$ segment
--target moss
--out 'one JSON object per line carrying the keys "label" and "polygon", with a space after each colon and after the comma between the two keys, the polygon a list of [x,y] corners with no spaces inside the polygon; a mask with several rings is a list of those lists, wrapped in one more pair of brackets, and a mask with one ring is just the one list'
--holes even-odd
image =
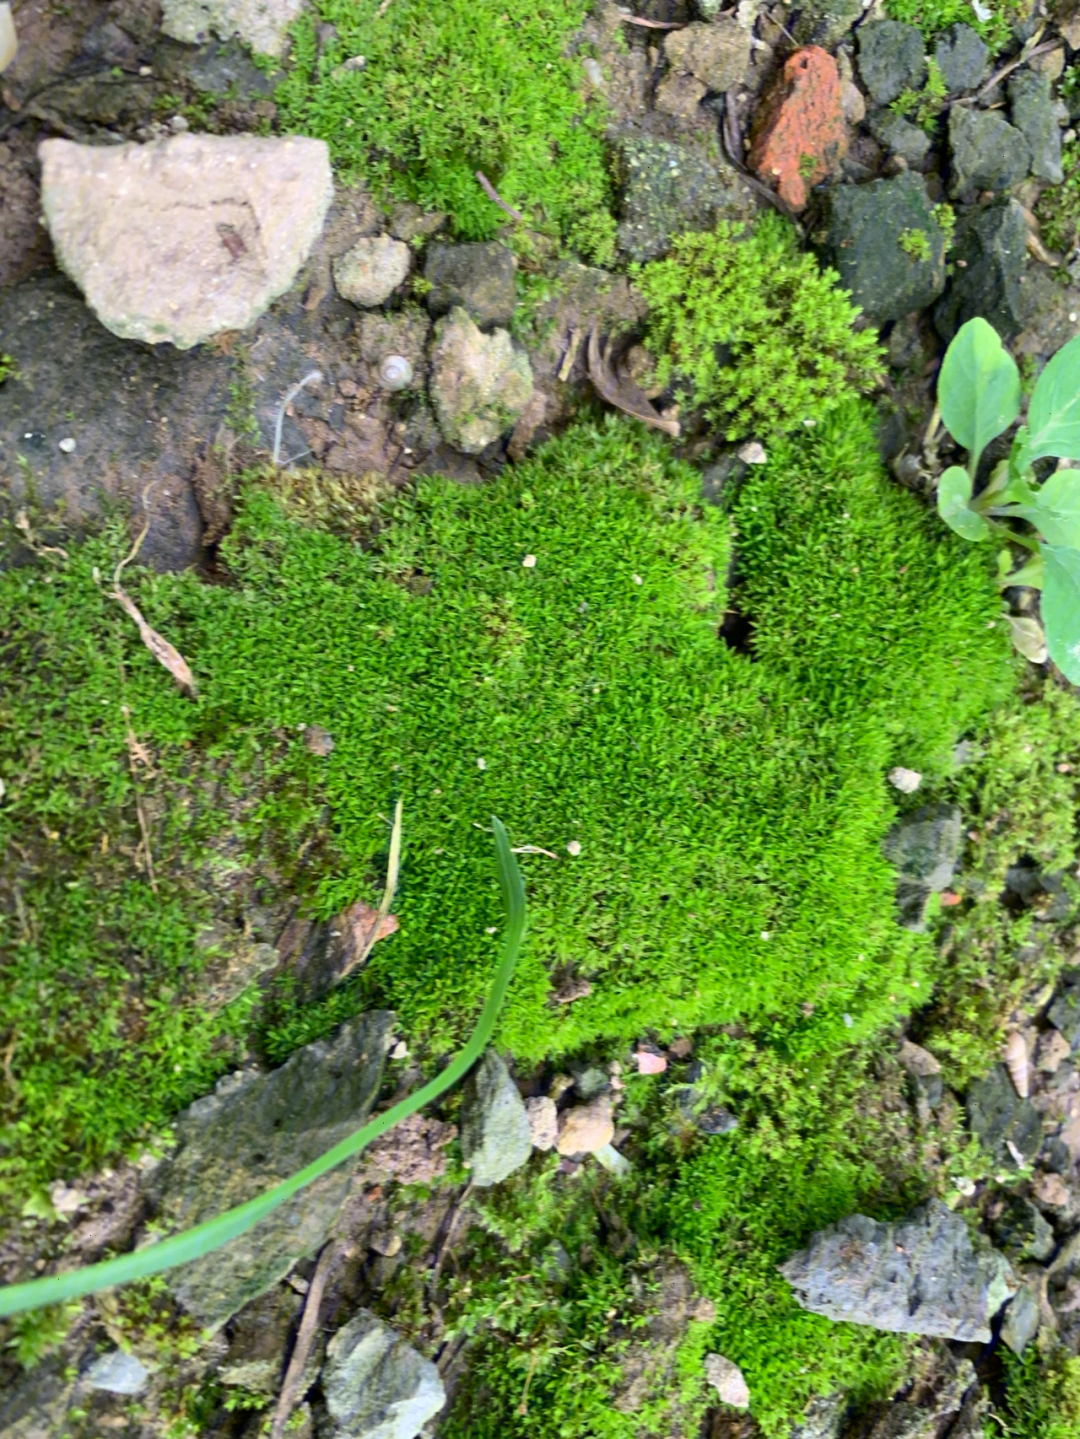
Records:
{"label": "moss", "polygon": [[768,214],[746,238],[741,226],[721,221],[714,232],[685,234],[673,244],[671,255],[637,270],[637,281],[650,306],[646,344],[658,361],[658,383],[675,382],[680,401],[700,408],[731,440],[746,436],[767,439],[799,426],[817,424],[855,391],[872,388],[881,373],[881,353],[873,331],[853,332],[852,325],[859,312],[837,285],[834,271],[820,270],[814,257],[799,253],[793,229],[775,214]]}
{"label": "moss", "polygon": [[930,259],[931,252],[930,241],[926,233],[920,230],[907,229],[902,231],[898,239],[898,245],[912,258],[918,261],[926,261]]}
{"label": "moss", "polygon": [[[316,11],[297,22],[291,72],[275,93],[283,127],[326,139],[339,166],[349,175],[362,175],[383,196],[412,200],[428,209],[448,211],[457,234],[466,239],[490,239],[506,224],[506,215],[486,196],[475,176],[481,170],[507,203],[529,217],[530,225],[560,237],[587,257],[602,263],[611,258],[615,228],[601,136],[602,115],[582,100],[580,62],[569,51],[589,6],[582,0],[450,0],[434,8],[420,0],[396,0],[383,14],[346,0],[319,0]],[[337,37],[320,54],[317,33],[320,22],[334,25]],[[345,60],[363,55],[364,68],[343,70]]]}
{"label": "moss", "polygon": [[1031,0],[1003,0],[986,20],[978,19],[967,0],[887,0],[885,11],[889,18],[913,25],[920,29],[927,41],[931,41],[955,23],[963,23],[976,30],[988,45],[995,55],[1010,43],[1012,25],[1032,12]]}
{"label": "moss", "polygon": [[1080,1358],[1070,1356],[1063,1350],[1044,1352],[1033,1346],[1020,1358],[1006,1352],[1004,1356],[1007,1390],[1002,1409],[1007,1432],[1016,1439],[1073,1439],[1080,1430]]}
{"label": "moss", "polygon": [[922,89],[918,91],[906,89],[889,107],[893,112],[912,121],[933,137],[937,121],[948,95],[948,88],[937,60],[932,56],[927,59],[927,78]]}
{"label": "moss", "polygon": [[1074,140],[1063,145],[1062,163],[1066,178],[1062,184],[1044,189],[1036,207],[1036,216],[1039,222],[1043,241],[1052,250],[1068,254],[1075,248],[1080,237],[1080,141]]}
{"label": "moss", "polygon": [[10,354],[0,351],[0,385],[10,379],[19,379],[19,368],[17,362]]}

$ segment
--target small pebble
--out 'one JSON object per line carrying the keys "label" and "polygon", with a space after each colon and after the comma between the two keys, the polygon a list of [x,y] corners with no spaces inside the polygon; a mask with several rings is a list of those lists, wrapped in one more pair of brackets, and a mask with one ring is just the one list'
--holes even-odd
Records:
{"label": "small pebble", "polygon": [[477,768],[481,771],[485,771],[487,767],[486,759],[482,757],[478,757],[476,762],[477,764]]}
{"label": "small pebble", "polygon": [[409,1056],[409,1050],[405,1040],[399,1040],[393,1047],[390,1052],[390,1058],[393,1060],[403,1060]]}
{"label": "small pebble", "polygon": [[888,774],[888,781],[901,793],[908,794],[915,792],[920,786],[922,778],[921,773],[897,765]]}
{"label": "small pebble", "polygon": [[65,454],[72,454],[76,448],[76,440],[71,437],[66,437],[59,442],[58,448]]}
{"label": "small pebble", "polygon": [[763,465],[767,463],[767,454],[763,445],[757,441],[750,441],[742,446],[738,452],[738,458],[744,463],[750,465]]}
{"label": "small pebble", "polygon": [[582,846],[580,842],[576,840],[571,840],[566,847],[567,851],[572,857],[576,857],[580,855],[582,851]]}
{"label": "small pebble", "polygon": [[535,568],[537,561],[537,557],[533,554],[528,554],[522,559],[522,567],[529,569]]}
{"label": "small pebble", "polygon": [[665,1072],[668,1066],[668,1062],[665,1056],[646,1050],[637,1050],[634,1056],[639,1074],[646,1075],[653,1075]]}

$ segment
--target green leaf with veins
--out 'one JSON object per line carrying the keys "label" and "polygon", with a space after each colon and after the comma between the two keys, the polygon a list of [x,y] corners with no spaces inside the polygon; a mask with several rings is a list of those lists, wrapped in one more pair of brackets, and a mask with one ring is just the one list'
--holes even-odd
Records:
{"label": "green leaf with veins", "polygon": [[977,316],[963,325],[949,345],[938,380],[938,398],[943,422],[956,441],[970,452],[970,467],[973,474],[984,447],[1014,422],[1019,412],[1021,400],[1020,376],[1015,362],[1007,352],[993,327]]}
{"label": "green leaf with veins", "polygon": [[1080,335],[1055,353],[1042,371],[1031,399],[1028,416],[1029,442],[1029,460],[1050,456],[1080,459]]}
{"label": "green leaf with veins", "polygon": [[950,466],[941,476],[938,483],[938,511],[942,519],[957,533],[969,540],[976,541],[988,538],[992,532],[986,520],[969,507],[972,485],[968,472],[962,466]]}
{"label": "green leaf with veins", "polygon": [[1074,684],[1080,683],[1080,550],[1043,545],[1041,549],[1045,567],[1045,577],[1042,599],[1042,616],[1050,657],[1065,676]]}
{"label": "green leaf with veins", "polygon": [[1026,519],[1036,528],[1048,545],[1066,548],[1080,548],[1080,470],[1062,470],[1054,473],[1039,490],[1030,491],[1030,502],[993,509],[993,513]]}

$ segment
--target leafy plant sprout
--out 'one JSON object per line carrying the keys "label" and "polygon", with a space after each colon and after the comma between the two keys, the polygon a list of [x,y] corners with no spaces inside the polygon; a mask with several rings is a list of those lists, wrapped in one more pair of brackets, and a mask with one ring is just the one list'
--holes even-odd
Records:
{"label": "leafy plant sprout", "polygon": [[178,1235],[114,1259],[0,1289],[0,1318],[63,1303],[109,1287],[142,1279],[199,1258],[251,1229],[275,1208],[327,1172],[361,1151],[366,1145],[438,1097],[464,1077],[481,1056],[493,1032],[525,935],[526,907],[523,881],[504,826],[493,816],[499,883],[507,920],[499,963],[482,1012],[467,1044],[439,1075],[368,1123],[288,1179],[262,1195]]}
{"label": "leafy plant sprout", "polygon": [[[1080,460],[1080,336],[1069,342],[1052,357],[1039,377],[1030,401],[1027,424],[1018,427],[1008,459],[996,465],[985,488],[974,495],[979,460],[988,444],[1011,427],[1019,416],[1022,396],[1019,369],[991,325],[976,317],[959,329],[947,351],[939,379],[938,396],[941,417],[950,433],[968,452],[968,466],[952,465],[941,475],[938,486],[938,513],[959,535],[974,542],[997,537],[1031,551],[1032,559],[1014,572],[1008,547],[998,555],[1001,586],[1028,586],[1043,590],[1042,615],[1050,658],[1070,681],[1080,684],[1080,472],[1060,467],[1038,488],[1033,466],[1039,459]],[[1006,522],[1016,520],[1032,525],[1035,536],[1017,530]]]}

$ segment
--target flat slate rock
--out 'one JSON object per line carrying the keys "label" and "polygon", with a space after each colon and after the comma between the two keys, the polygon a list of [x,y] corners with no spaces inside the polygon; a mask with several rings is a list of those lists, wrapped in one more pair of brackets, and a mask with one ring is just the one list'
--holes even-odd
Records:
{"label": "flat slate rock", "polygon": [[842,284],[869,317],[880,323],[926,308],[940,296],[945,286],[945,235],[937,221],[923,176],[907,172],[892,178],[873,181],[863,186],[836,186],[829,196],[827,245],[830,261],[838,270]]}
{"label": "flat slate rock", "polygon": [[[377,1096],[394,1021],[393,1013],[378,1010],[342,1026],[329,1038],[304,1046],[273,1072],[241,1071],[220,1081],[214,1093],[192,1105],[176,1123],[179,1147],[148,1185],[160,1217],[173,1231],[186,1229],[265,1192],[323,1154],[363,1124]],[[206,1326],[215,1329],[285,1276],[298,1259],[313,1254],[325,1242],[349,1190],[354,1165],[345,1163],[322,1177],[222,1249],[171,1272],[168,1283],[176,1298]]]}
{"label": "flat slate rock", "polygon": [[802,1308],[827,1317],[888,1331],[983,1343],[991,1339],[990,1321],[1017,1288],[1008,1260],[995,1251],[976,1253],[965,1221],[938,1200],[931,1200],[898,1223],[881,1223],[857,1213],[814,1235],[809,1245],[780,1267]]}
{"label": "flat slate rock", "polygon": [[238,37],[257,52],[279,57],[284,50],[288,28],[304,9],[304,0],[162,0],[162,29],[165,35],[188,44],[204,43],[213,35],[223,40]]}
{"label": "flat slate rock", "polygon": [[368,1310],[362,1310],[330,1340],[327,1362],[321,1376],[327,1411],[325,1422],[319,1426],[320,1439],[416,1439],[427,1422],[445,1406],[446,1394],[436,1366],[411,1347],[398,1333]]}
{"label": "flat slate rock", "polygon": [[463,1152],[474,1187],[488,1187],[500,1182],[528,1162],[532,1149],[532,1134],[524,1102],[503,1060],[494,1049],[488,1049],[469,1075],[464,1086],[461,1119],[461,1139]]}

